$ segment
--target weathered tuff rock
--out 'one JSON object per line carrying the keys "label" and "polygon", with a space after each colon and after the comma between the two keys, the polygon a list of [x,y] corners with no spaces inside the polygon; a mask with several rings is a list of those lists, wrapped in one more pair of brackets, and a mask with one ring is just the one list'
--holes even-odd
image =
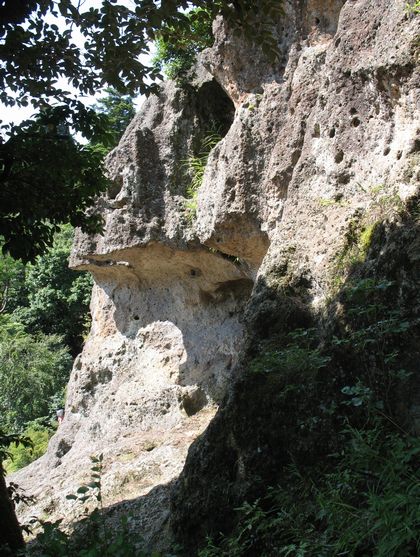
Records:
{"label": "weathered tuff rock", "polygon": [[[73,509],[64,497],[89,477],[89,455],[104,452],[104,503],[109,506],[130,498],[134,527],[140,529],[150,547],[166,547],[171,537],[168,527],[169,499],[192,440],[203,431],[231,386],[243,353],[255,334],[265,328],[306,324],[309,310],[321,307],[330,290],[331,270],[350,223],[374,209],[377,192],[406,199],[415,195],[419,181],[419,75],[416,56],[417,21],[404,12],[404,1],[374,0],[285,1],[286,14],[276,30],[281,57],[274,67],[257,50],[232,36],[221,20],[215,23],[215,45],[202,54],[197,81],[185,90],[167,82],[158,97],[148,99],[107,161],[114,187],[96,204],[106,223],[104,236],[77,235],[71,266],[90,271],[96,280],[92,298],[93,328],[73,370],[68,389],[65,419],[44,457],[15,476],[29,493],[39,495],[38,511],[71,519]],[[228,405],[194,449],[173,498],[174,529],[183,521],[188,536],[203,536],[207,512],[214,511],[205,495],[207,483],[246,484],[247,473],[244,442],[240,435],[241,409],[246,415],[246,392],[240,391],[240,404]],[[186,204],[189,179],[184,160],[199,149],[204,136],[217,127],[224,137],[210,154],[193,219]],[[284,304],[276,295],[279,283],[290,292]]]}

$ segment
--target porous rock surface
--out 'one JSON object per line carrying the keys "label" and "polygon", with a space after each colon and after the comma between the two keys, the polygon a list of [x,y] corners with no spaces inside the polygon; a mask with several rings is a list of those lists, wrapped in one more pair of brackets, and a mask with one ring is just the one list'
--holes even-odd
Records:
{"label": "porous rock surface", "polygon": [[[263,57],[258,48],[236,38],[221,20],[214,23],[215,45],[201,55],[195,80],[188,88],[166,83],[158,96],[150,98],[128,128],[119,145],[108,157],[108,168],[113,184],[107,195],[98,200],[97,209],[105,219],[104,236],[77,235],[70,265],[91,272],[95,280],[92,298],[92,328],[82,354],[76,360],[67,391],[66,415],[45,456],[14,476],[16,481],[39,498],[35,511],[55,516],[74,517],[74,504],[64,499],[89,477],[89,455],[104,453],[104,503],[108,506],[130,499],[135,528],[140,530],[150,548],[165,548],[171,537],[168,522],[172,486],[182,470],[190,443],[203,431],[235,381],[242,352],[276,307],[277,319],[287,327],[291,307],[274,301],[273,293],[279,282],[293,291],[294,319],[305,321],[305,309],[296,319],[296,307],[321,307],[329,293],[332,268],[350,222],[370,210],[379,191],[405,200],[419,192],[419,113],[418,19],[405,13],[403,0],[286,0],[284,18],[278,23],[279,59],[274,64]],[[233,461],[241,460],[232,432],[222,430],[220,418],[207,441],[206,435],[194,451],[173,496],[172,511],[175,515],[175,529],[198,509],[203,494],[194,478],[204,459],[218,456],[212,444],[223,435],[230,440]],[[203,139],[216,127],[223,137],[210,154],[194,215],[188,205],[189,172],[185,162],[191,153],[199,152]],[[189,476],[196,490],[188,506]]]}

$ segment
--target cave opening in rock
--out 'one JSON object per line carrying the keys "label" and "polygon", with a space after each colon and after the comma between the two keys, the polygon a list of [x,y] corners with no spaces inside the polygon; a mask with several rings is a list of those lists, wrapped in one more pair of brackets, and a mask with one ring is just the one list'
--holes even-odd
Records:
{"label": "cave opening in rock", "polygon": [[198,109],[198,116],[203,130],[208,131],[215,128],[221,137],[225,137],[229,130],[233,122],[235,109],[232,101],[217,81],[214,79],[205,83],[198,89],[197,94],[196,101]]}

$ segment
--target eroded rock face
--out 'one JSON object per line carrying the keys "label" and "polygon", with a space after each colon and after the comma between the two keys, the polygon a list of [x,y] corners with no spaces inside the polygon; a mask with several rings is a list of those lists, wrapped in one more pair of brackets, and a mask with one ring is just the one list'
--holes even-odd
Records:
{"label": "eroded rock face", "polygon": [[146,510],[135,524],[149,523],[144,533],[145,541],[150,543],[156,531],[159,543],[163,543],[162,529],[167,517],[169,486],[147,494],[153,487],[169,483],[181,471],[188,447],[208,423],[226,392],[245,339],[243,317],[245,305],[251,294],[257,268],[264,254],[246,260],[233,257],[200,243],[193,231],[185,197],[189,182],[185,167],[187,157],[201,148],[202,139],[216,126],[220,134],[226,133],[233,117],[233,105],[218,84],[203,69],[193,89],[183,90],[170,83],[164,86],[160,96],[150,99],[128,129],[119,146],[108,158],[108,169],[114,183],[107,195],[97,201],[105,221],[105,234],[94,238],[78,233],[72,256],[72,267],[89,270],[96,280],[91,303],[92,327],[83,352],[76,360],[68,388],[64,422],[50,444],[48,452],[43,458],[16,476],[23,488],[41,497],[37,512],[59,517],[65,512],[67,522],[77,515],[78,509],[64,498],[89,479],[90,456],[104,453],[104,502],[107,507],[128,497]]}
{"label": "eroded rock face", "polygon": [[[38,512],[73,515],[65,496],[89,477],[89,454],[105,453],[104,499],[107,506],[130,497],[136,518],[133,526],[140,529],[150,546],[159,548],[169,544],[168,517],[172,481],[180,474],[190,443],[203,431],[233,383],[245,347],[262,328],[305,326],[310,309],[321,307],[330,290],[332,269],[350,223],[375,207],[378,193],[405,198],[415,195],[419,180],[419,79],[415,48],[418,22],[405,14],[403,2],[357,0],[285,1],[285,15],[275,31],[279,41],[279,60],[273,65],[254,47],[233,37],[222,21],[215,22],[215,45],[201,55],[196,83],[184,90],[169,82],[158,97],[148,99],[107,161],[113,187],[96,205],[106,221],[104,236],[77,235],[71,266],[92,272],[96,282],[92,298],[93,327],[81,356],[76,361],[68,389],[65,421],[51,442],[47,455],[20,473],[16,479],[30,492],[41,494]],[[240,427],[240,416],[223,421],[224,412],[193,452],[174,497],[176,528],[190,516],[196,517],[184,531],[192,532],[207,511],[200,510],[210,466],[220,481],[246,483],[246,469],[236,466],[243,456],[231,428]],[[198,195],[196,215],[189,213],[187,201],[190,179],[184,163],[191,153],[198,153],[203,140],[216,126],[223,138],[211,152]],[[224,451],[225,470],[217,470],[218,450]],[[287,303],[279,302],[278,290],[288,293]]]}

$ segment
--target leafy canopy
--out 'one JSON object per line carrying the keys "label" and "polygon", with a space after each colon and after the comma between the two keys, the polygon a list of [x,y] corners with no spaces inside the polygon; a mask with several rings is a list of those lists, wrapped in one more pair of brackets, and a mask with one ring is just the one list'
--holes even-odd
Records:
{"label": "leafy canopy", "polygon": [[114,87],[107,87],[104,91],[106,95],[100,98],[94,108],[98,114],[105,116],[106,120],[107,134],[107,142],[103,147],[107,153],[109,146],[115,147],[118,143],[128,125],[135,116],[135,110],[132,97],[119,93]]}
{"label": "leafy canopy", "polygon": [[50,113],[46,113],[11,130],[9,139],[0,145],[0,233],[5,239],[4,249],[10,252],[13,257],[32,261],[52,243],[54,234],[62,223],[69,222],[74,226],[79,226],[91,232],[98,232],[101,228],[101,219],[96,215],[86,213],[86,209],[93,203],[95,196],[107,185],[103,172],[103,155],[88,146],[79,145],[68,133],[59,131],[61,125],[58,111],[54,109]]}

